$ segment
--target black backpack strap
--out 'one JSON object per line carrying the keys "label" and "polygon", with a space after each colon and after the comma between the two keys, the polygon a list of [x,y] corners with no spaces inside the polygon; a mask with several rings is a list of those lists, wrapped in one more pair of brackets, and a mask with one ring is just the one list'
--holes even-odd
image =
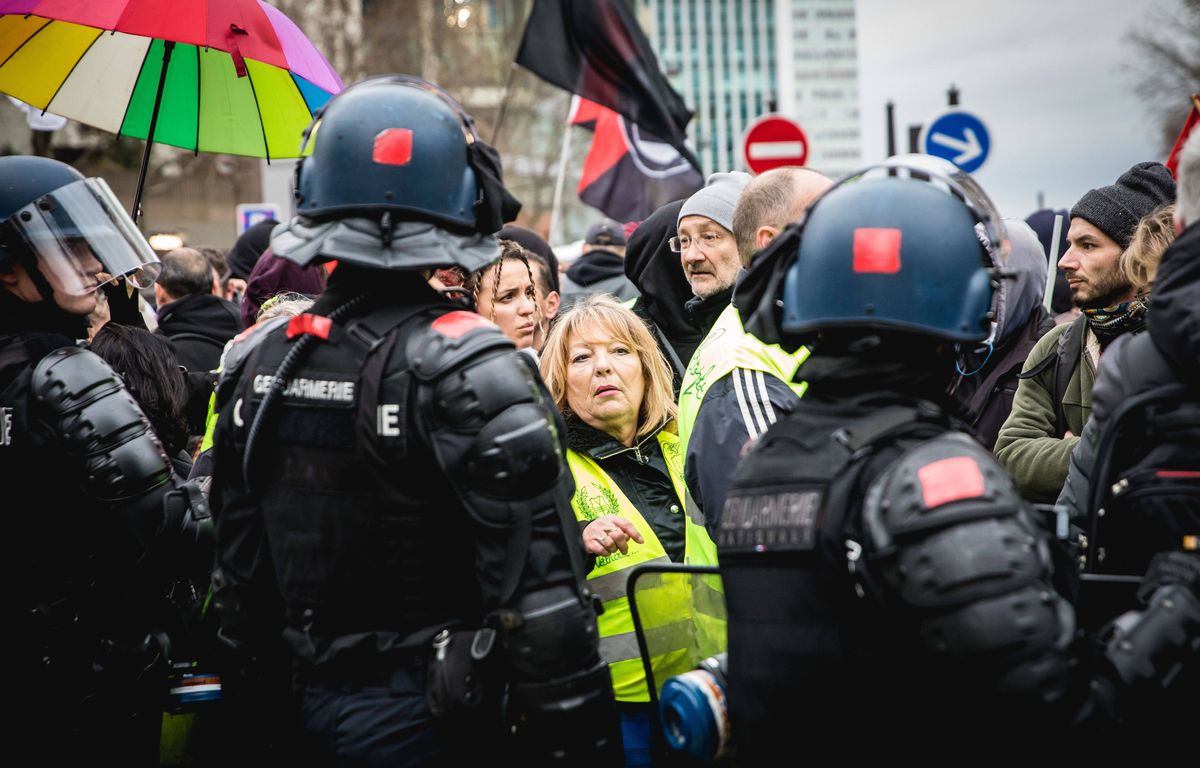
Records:
{"label": "black backpack strap", "polygon": [[[907,432],[908,425],[927,422],[936,417],[940,412],[935,406],[922,404],[914,405],[895,405],[879,409],[843,428],[838,430],[833,434],[833,438],[848,449],[852,456],[865,448],[869,448],[886,441],[895,431]],[[938,423],[946,424],[944,417]]]}
{"label": "black backpack strap", "polygon": [[[393,340],[405,324],[436,307],[421,305],[389,305],[351,322],[347,327],[347,333],[354,336],[367,345],[368,351],[360,370],[359,385],[359,405],[356,430],[360,438],[356,442],[378,466],[385,462],[379,451],[379,428],[380,388],[394,344]],[[388,452],[390,456],[404,455],[406,451],[407,426],[404,422],[407,415],[402,405],[396,414],[400,443]],[[408,378],[404,377],[401,403],[407,403]]]}
{"label": "black backpack strap", "polygon": [[224,349],[225,343],[206,335],[194,332],[181,332],[166,337],[170,342],[183,341],[200,341],[216,347],[220,349]]}
{"label": "black backpack strap", "polygon": [[1052,367],[1051,396],[1057,434],[1061,437],[1068,429],[1062,400],[1071,377],[1081,357],[1083,344],[1086,333],[1086,318],[1081,315],[1066,328],[1059,336],[1054,350],[1031,368],[1018,374],[1018,379],[1033,379]]}
{"label": "black backpack strap", "polygon": [[865,595],[877,601],[881,592],[867,571],[859,566],[864,536],[861,516],[848,515],[863,476],[876,452],[897,441],[909,440],[919,444],[945,433],[954,426],[943,411],[931,403],[919,401],[913,404],[895,405],[880,409],[834,433],[832,438],[851,451],[830,482],[826,507],[828,528],[840,532],[838,540],[824,540],[828,556],[836,559],[844,553],[849,570],[840,574]]}
{"label": "black backpack strap", "polygon": [[1086,332],[1086,317],[1081,314],[1058,339],[1058,353],[1054,368],[1052,391],[1053,398],[1052,403],[1055,415],[1058,436],[1062,437],[1069,429],[1062,401],[1071,377],[1080,363]]}

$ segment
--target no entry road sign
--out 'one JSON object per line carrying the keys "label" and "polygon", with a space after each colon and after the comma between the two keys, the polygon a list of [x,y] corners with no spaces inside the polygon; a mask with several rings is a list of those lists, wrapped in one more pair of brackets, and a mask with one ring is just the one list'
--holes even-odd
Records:
{"label": "no entry road sign", "polygon": [[767,115],[754,122],[746,132],[743,144],[743,154],[746,167],[756,175],[775,168],[787,166],[802,166],[806,161],[808,153],[807,138],[799,125],[790,119],[777,115]]}

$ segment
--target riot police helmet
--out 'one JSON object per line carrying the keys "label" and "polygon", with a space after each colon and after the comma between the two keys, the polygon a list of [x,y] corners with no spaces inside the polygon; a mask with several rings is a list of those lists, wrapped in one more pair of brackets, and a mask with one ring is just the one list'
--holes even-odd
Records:
{"label": "riot police helmet", "polygon": [[[521,204],[504,188],[498,154],[479,137],[470,115],[440,86],[408,75],[383,75],[358,82],[337,95],[316,114],[306,133],[295,177],[296,219],[273,232],[272,247],[276,254],[305,265],[320,257],[369,267],[408,269],[456,265],[472,270],[494,259],[499,249],[491,235],[516,216]],[[447,237],[460,239],[445,246]],[[486,249],[477,239],[486,236]],[[397,232],[405,242],[396,243]]]}
{"label": "riot police helmet", "polygon": [[16,264],[27,270],[45,299],[51,299],[54,291],[70,296],[87,296],[105,283],[124,277],[139,289],[152,285],[160,270],[159,260],[103,178],[87,178],[67,164],[48,158],[32,156],[0,156],[0,271],[11,272]]}
{"label": "riot police helmet", "polygon": [[1008,247],[1003,222],[985,193],[967,175],[948,170],[934,159],[908,156],[886,161],[843,178],[812,205],[800,222],[791,225],[755,259],[750,275],[739,285],[734,303],[749,308],[746,329],[766,341],[794,348],[828,334],[844,339],[858,335],[881,334],[941,342],[976,343],[989,339],[994,332],[998,282]]}

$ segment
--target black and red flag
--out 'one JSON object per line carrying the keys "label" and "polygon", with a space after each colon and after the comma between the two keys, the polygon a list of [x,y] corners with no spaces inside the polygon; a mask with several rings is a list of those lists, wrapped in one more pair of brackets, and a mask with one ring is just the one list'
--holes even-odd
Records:
{"label": "black and red flag", "polygon": [[573,101],[568,123],[588,128],[594,132],[593,142],[585,161],[578,189],[579,199],[618,221],[641,221],[666,203],[689,196],[703,186],[703,179],[699,171],[672,146],[650,135],[612,110],[577,96]]}
{"label": "black and red flag", "polygon": [[1191,99],[1191,110],[1166,162],[1166,166],[1173,176],[1177,176],[1179,156],[1185,143],[1196,126],[1200,121],[1200,94],[1192,94]]}
{"label": "black and red flag", "polygon": [[515,61],[548,82],[615,111],[644,131],[671,146],[699,171],[699,163],[685,143],[686,127],[693,115],[661,71],[649,41],[638,25],[626,0],[535,0]]}

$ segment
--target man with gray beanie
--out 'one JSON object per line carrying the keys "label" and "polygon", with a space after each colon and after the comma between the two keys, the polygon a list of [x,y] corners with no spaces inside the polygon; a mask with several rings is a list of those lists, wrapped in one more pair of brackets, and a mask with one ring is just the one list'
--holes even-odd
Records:
{"label": "man with gray beanie", "polygon": [[[738,310],[729,301],[742,262],[738,242],[754,235],[762,222],[742,217],[749,233],[735,230],[735,209],[742,208],[741,197],[758,183],[742,172],[710,175],[707,186],[688,199],[680,209],[673,249],[680,251],[683,270],[696,297],[686,304],[695,316],[706,308],[719,312],[704,341],[697,348],[685,371],[680,391],[677,421],[687,487],[687,513],[693,520],[702,520],[714,536],[726,494],[739,460],[750,443],[763,433],[774,421],[792,410],[805,386],[792,378],[808,353],[803,349],[792,355],[745,332]],[[816,173],[807,175],[821,183],[807,195],[807,185],[796,186],[796,200],[811,201],[829,182]],[[804,204],[800,204],[796,216],[803,212]]]}
{"label": "man with gray beanie", "polygon": [[731,289],[735,281],[740,264],[733,228],[733,212],[739,196],[752,177],[741,172],[714,173],[708,177],[706,186],[687,199],[680,211],[677,221],[677,236],[671,243],[672,249],[679,252],[684,273],[696,297],[702,301]]}
{"label": "man with gray beanie", "polygon": [[1057,326],[1039,341],[1025,362],[1011,412],[999,434],[994,452],[1013,478],[1021,493],[1032,502],[1054,503],[1066,480],[1071,452],[1091,414],[1092,388],[1100,355],[1116,337],[1144,330],[1149,297],[1138,295],[1119,264],[1140,219],[1175,200],[1175,183],[1169,171],[1160,163],[1146,162],[1137,164],[1120,176],[1115,184],[1088,191],[1072,209],[1067,251],[1057,265],[1065,271],[1073,301],[1083,312],[1073,323]]}

